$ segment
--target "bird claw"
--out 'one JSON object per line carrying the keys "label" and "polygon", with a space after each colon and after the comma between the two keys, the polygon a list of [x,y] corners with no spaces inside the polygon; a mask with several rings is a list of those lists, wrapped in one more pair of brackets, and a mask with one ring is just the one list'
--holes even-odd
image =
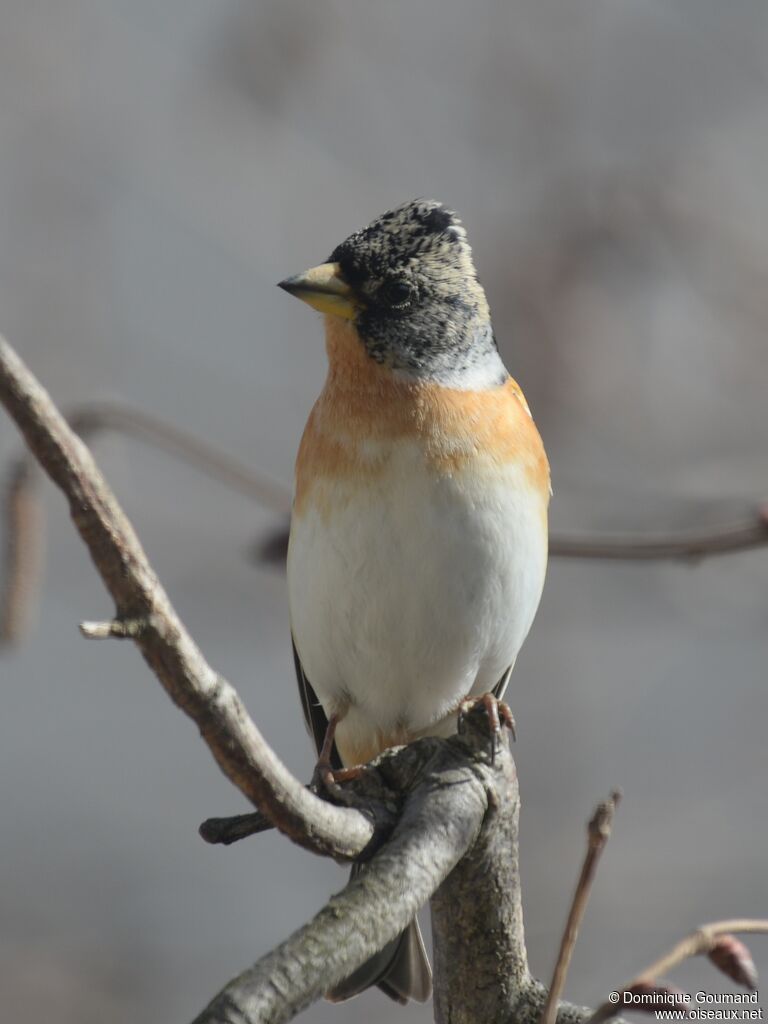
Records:
{"label": "bird claw", "polygon": [[509,728],[513,741],[517,739],[515,719],[508,704],[496,698],[491,692],[478,696],[469,696],[463,700],[459,708],[458,721],[458,728],[460,733],[464,731],[464,719],[477,705],[482,705],[485,710],[488,722],[490,735],[492,739],[491,754],[491,763],[494,765],[503,727]]}
{"label": "bird claw", "polygon": [[315,795],[320,796],[330,788],[334,782],[332,765],[329,762],[318,760],[313,771],[311,780],[308,787]]}
{"label": "bird claw", "polygon": [[338,796],[340,791],[340,784],[359,778],[365,770],[365,766],[360,765],[347,768],[333,769],[330,763],[319,759],[315,766],[309,788],[316,795],[321,796],[326,793]]}

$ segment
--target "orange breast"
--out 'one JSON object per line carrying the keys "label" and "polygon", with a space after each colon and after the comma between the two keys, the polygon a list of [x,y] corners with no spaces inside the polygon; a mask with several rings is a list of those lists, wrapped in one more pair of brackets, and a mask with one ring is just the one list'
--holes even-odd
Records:
{"label": "orange breast", "polygon": [[511,379],[500,387],[481,391],[465,391],[400,378],[368,356],[351,323],[336,317],[326,317],[326,339],[329,361],[328,377],[306,425],[297,457],[294,514],[301,516],[317,484],[336,480],[362,484],[385,474],[390,456],[398,442],[416,440],[423,447],[425,471],[456,476],[469,469],[517,464],[531,488],[543,495],[545,509],[549,492],[549,467],[544,448],[519,386]]}

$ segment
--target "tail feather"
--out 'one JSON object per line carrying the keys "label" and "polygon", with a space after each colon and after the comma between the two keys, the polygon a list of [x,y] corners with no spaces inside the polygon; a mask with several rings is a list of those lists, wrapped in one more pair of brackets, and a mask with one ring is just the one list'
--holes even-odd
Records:
{"label": "tail feather", "polygon": [[[411,999],[421,1002],[428,1001],[432,992],[432,972],[418,922],[415,918],[407,929],[357,969],[347,978],[324,995],[330,1002],[340,1002],[355,996],[375,984],[388,996],[398,1003],[405,1004]],[[361,870],[361,866],[355,865],[352,870],[353,879]]]}
{"label": "tail feather", "polygon": [[400,1004],[406,1004],[411,998],[423,1003],[430,998],[432,990],[432,974],[418,923],[415,919],[404,932],[358,968],[346,979],[324,995],[330,1002],[340,1002],[353,997],[375,984],[389,997]]}

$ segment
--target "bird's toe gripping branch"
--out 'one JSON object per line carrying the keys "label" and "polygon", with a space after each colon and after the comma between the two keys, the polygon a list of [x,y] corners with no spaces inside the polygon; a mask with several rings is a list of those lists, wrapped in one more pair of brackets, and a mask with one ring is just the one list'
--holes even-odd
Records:
{"label": "bird's toe gripping branch", "polygon": [[469,726],[474,721],[474,727],[483,730],[485,735],[491,737],[491,760],[494,764],[503,729],[507,727],[513,740],[516,740],[516,726],[514,717],[508,705],[490,692],[479,696],[468,696],[459,707],[457,727],[460,735],[466,735]]}

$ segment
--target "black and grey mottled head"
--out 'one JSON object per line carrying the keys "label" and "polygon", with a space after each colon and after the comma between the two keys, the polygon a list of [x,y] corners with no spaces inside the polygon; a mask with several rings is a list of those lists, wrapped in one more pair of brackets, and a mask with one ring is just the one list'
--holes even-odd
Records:
{"label": "black and grey mottled head", "polygon": [[478,282],[464,228],[456,215],[438,202],[418,199],[387,212],[344,241],[330,256],[330,262],[339,264],[341,275],[352,288],[357,310],[354,323],[369,355],[376,361],[408,375],[460,388],[481,388],[500,384],[508,376],[497,351],[484,290]]}

